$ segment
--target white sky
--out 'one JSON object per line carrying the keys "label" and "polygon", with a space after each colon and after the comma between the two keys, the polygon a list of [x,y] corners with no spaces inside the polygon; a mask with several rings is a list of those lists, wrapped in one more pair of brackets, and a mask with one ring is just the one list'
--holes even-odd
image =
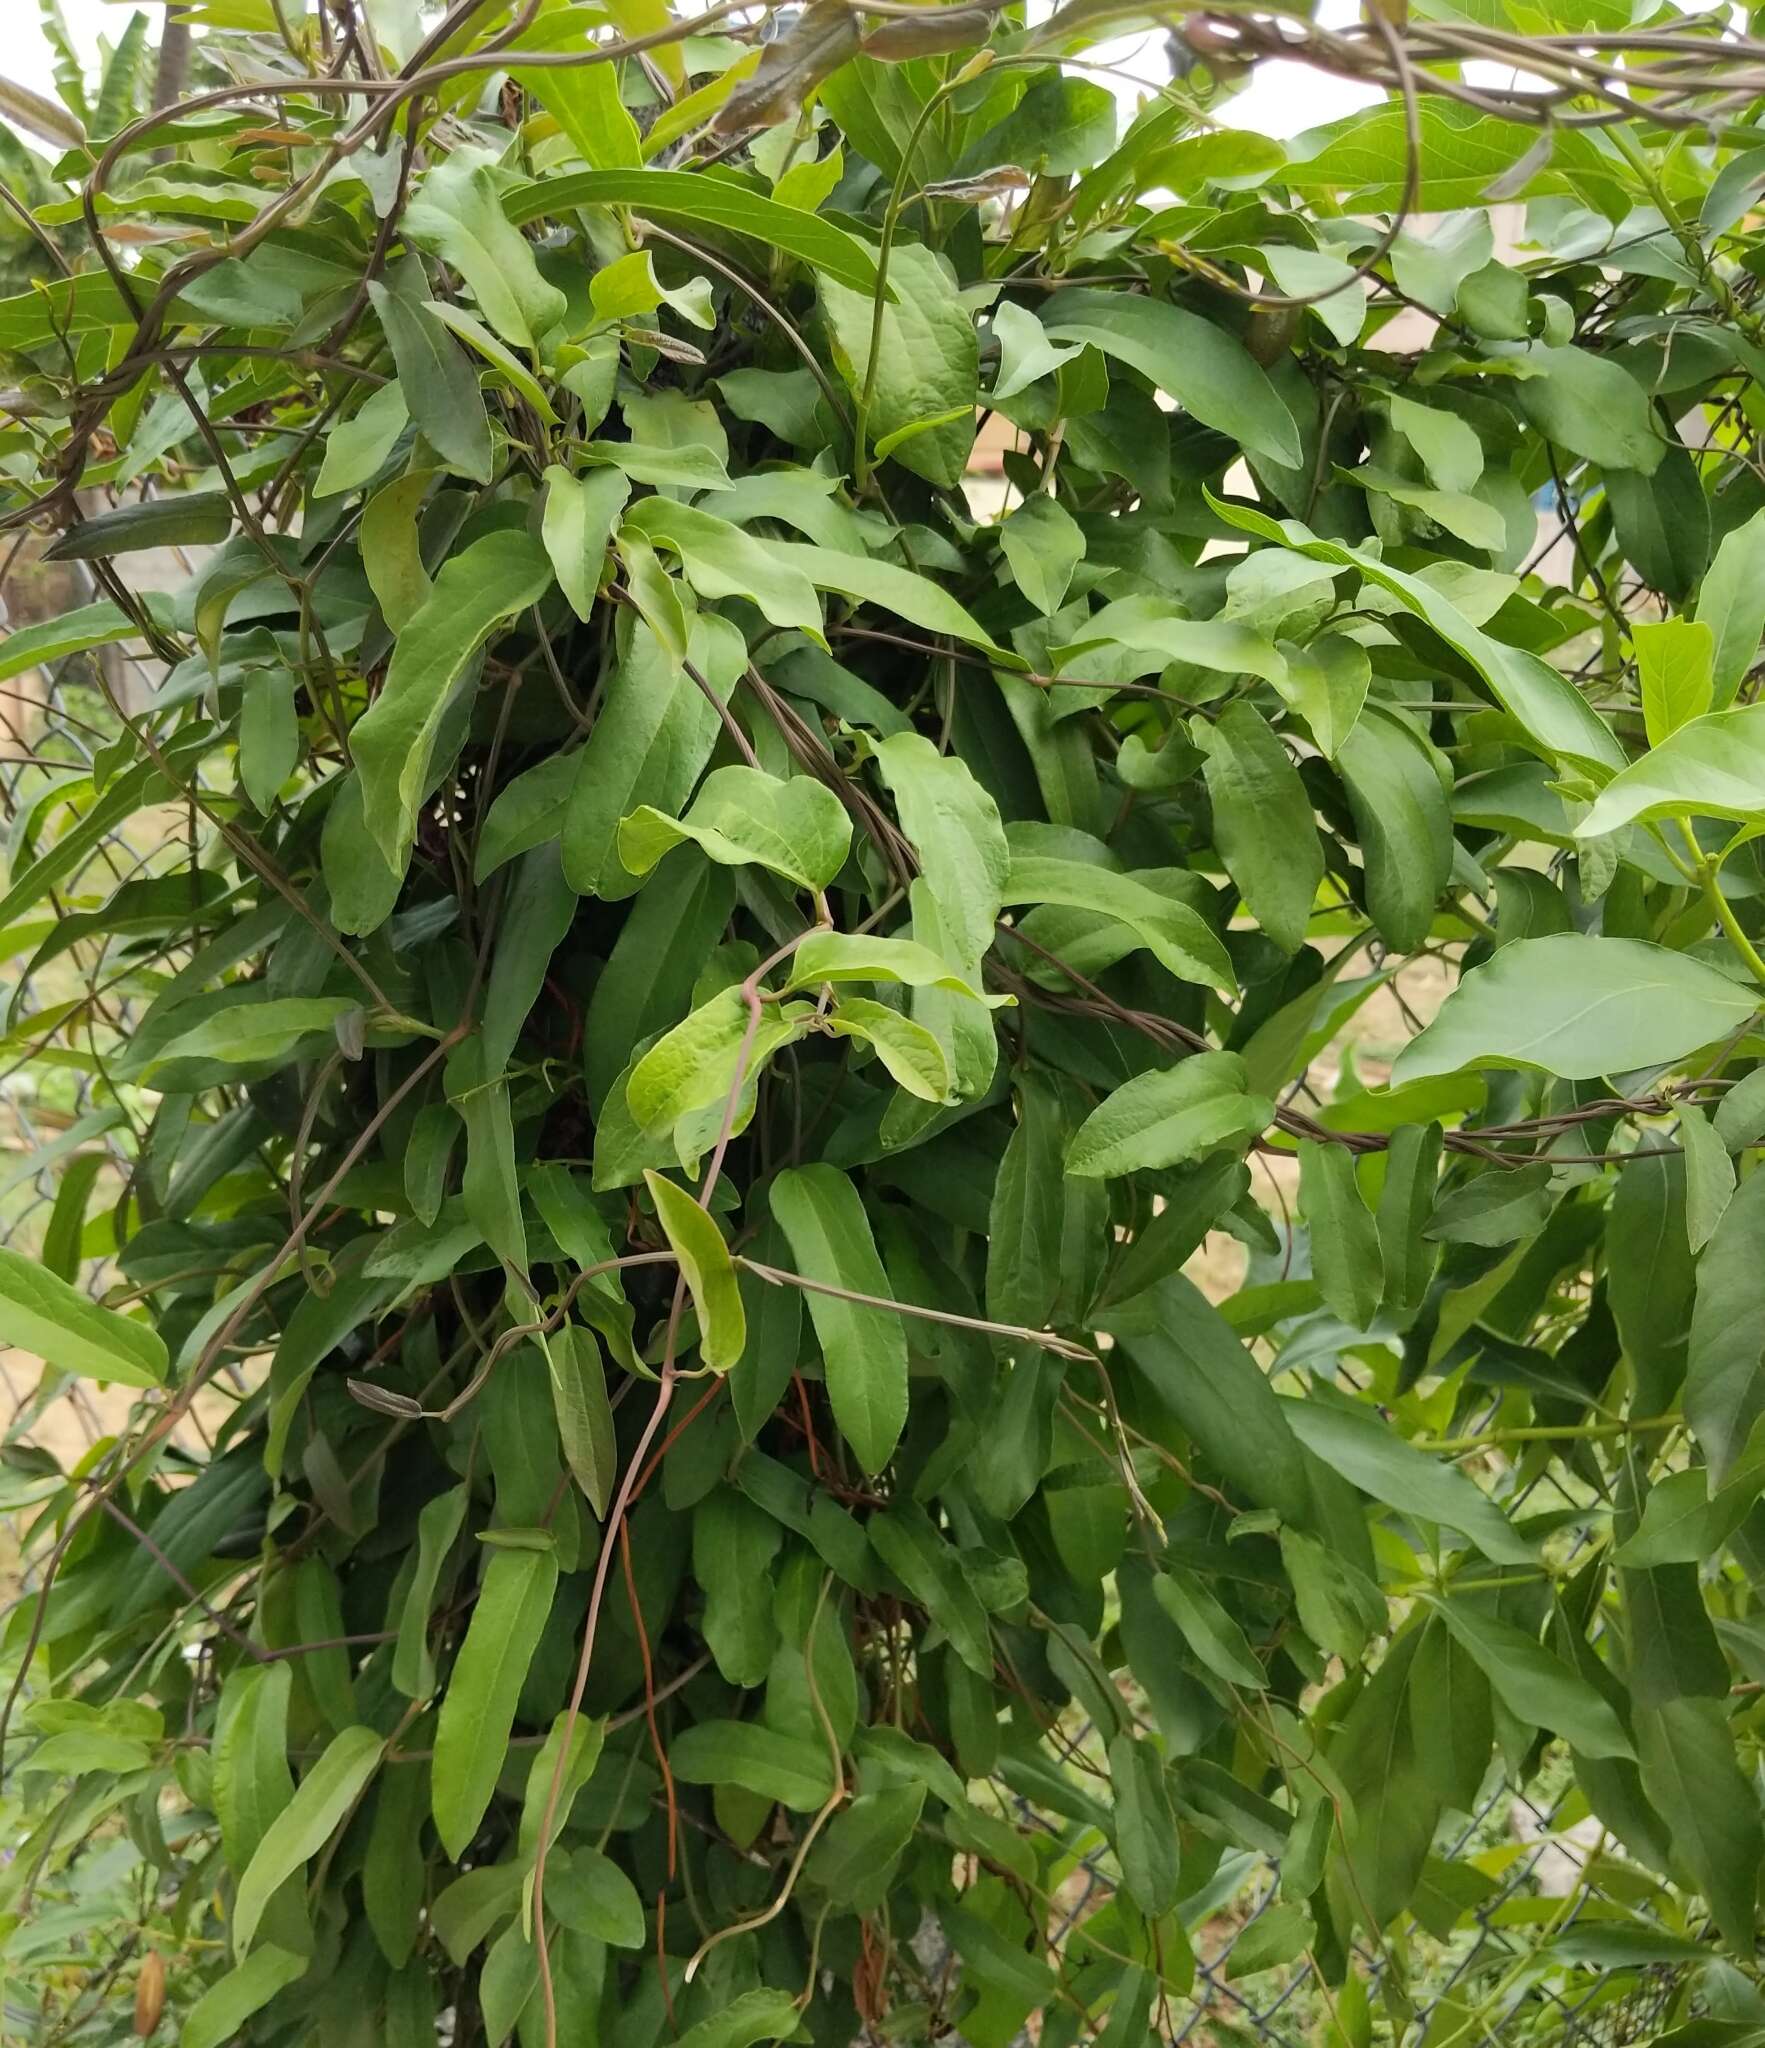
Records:
{"label": "white sky", "polygon": [[[1297,63],[1274,62],[1258,65],[1249,86],[1220,110],[1223,122],[1280,138],[1337,118],[1381,97],[1376,91],[1321,74]],[[0,74],[42,93],[53,94],[50,54],[31,19],[14,21],[15,34],[0,55]],[[129,8],[102,0],[62,0],[63,13],[76,40],[86,52],[95,54],[100,36],[116,37],[128,23]],[[1122,39],[1094,53],[1099,58],[1160,82],[1167,76],[1162,33]],[[1357,18],[1356,0],[1325,0],[1318,18],[1332,25]],[[1131,102],[1134,88],[1128,80],[1116,80],[1118,95]],[[7,9],[25,16],[28,0],[6,0]]]}

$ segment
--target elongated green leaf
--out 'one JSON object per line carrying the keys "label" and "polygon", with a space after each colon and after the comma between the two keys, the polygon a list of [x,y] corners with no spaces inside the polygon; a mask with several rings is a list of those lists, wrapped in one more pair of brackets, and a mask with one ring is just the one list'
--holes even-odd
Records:
{"label": "elongated green leaf", "polygon": [[405,401],[424,438],[449,469],[478,483],[489,483],[493,458],[491,430],[476,378],[467,359],[439,323],[426,313],[431,298],[418,259],[411,258],[389,274],[390,283],[370,282],[368,292],[391,347]]}
{"label": "elongated green leaf", "polygon": [[795,1811],[812,1811],[826,1801],[832,1783],[826,1753],[756,1723],[708,1720],[686,1727],[670,1747],[670,1765],[676,1777],[689,1784],[738,1785],[768,1801],[775,1801]]}
{"label": "elongated green leaf", "polygon": [[752,237],[799,258],[817,271],[864,293],[877,289],[876,260],[860,240],[817,216],[763,197],[740,185],[695,171],[607,168],[555,177],[513,189],[504,199],[504,213],[516,226],[540,215],[585,206],[628,206],[639,212],[698,221]]}
{"label": "elongated green leaf", "polygon": [[1352,1329],[1365,1330],[1379,1308],[1381,1268],[1376,1226],[1360,1190],[1353,1153],[1342,1146],[1305,1139],[1300,1141],[1301,1203],[1306,1218],[1314,1277],[1327,1304]]}
{"label": "elongated green leaf", "polygon": [[239,2039],[248,2021],[283,1990],[306,1974],[312,1959],[265,1943],[233,1969],[212,1983],[187,2014],[179,2035],[179,2048],[222,2048]]}
{"label": "elongated green leaf", "polygon": [[427,791],[434,751],[442,720],[480,645],[503,622],[541,597],[552,578],[545,552],[525,534],[505,531],[488,535],[445,563],[431,594],[400,634],[383,689],[351,734],[369,830],[389,863],[400,860],[415,836],[418,807]]}
{"label": "elongated green leaf", "polygon": [[1744,823],[1757,821],[1761,813],[1760,776],[1765,760],[1765,705],[1752,705],[1691,718],[1663,736],[1651,750],[1610,780],[1576,829],[1579,838],[1595,838],[1628,824],[1692,814],[1732,818]]}
{"label": "elongated green leaf", "polygon": [[1362,1491],[1398,1510],[1452,1528],[1469,1537],[1492,1561],[1521,1564],[1535,1561],[1534,1547],[1521,1537],[1498,1507],[1461,1472],[1412,1447],[1373,1414],[1336,1401],[1302,1400],[1285,1403],[1286,1419],[1295,1436]]}
{"label": "elongated green leaf", "polygon": [[542,520],[542,537],[559,584],[577,617],[587,621],[593,611],[611,533],[629,497],[629,487],[620,471],[603,466],[577,478],[556,464],[546,470],[547,492]]}
{"label": "elongated green leaf", "polygon": [[1303,786],[1284,746],[1252,705],[1242,700],[1228,706],[1214,726],[1203,765],[1213,815],[1215,844],[1249,911],[1283,950],[1293,952],[1301,945],[1323,871],[1323,857]]}
{"label": "elongated green leaf", "polygon": [[490,1557],[464,1641],[449,1678],[438,1721],[432,1770],[434,1818],[444,1848],[457,1861],[478,1829],[495,1789],[522,1685],[550,1609],[559,1565],[552,1550],[497,1548]]}
{"label": "elongated green leaf", "polygon": [[1740,683],[1757,660],[1765,634],[1765,513],[1757,513],[1723,537],[1698,595],[1694,618],[1713,632],[1712,682],[1714,707],[1721,709],[1732,703]]}
{"label": "elongated green leaf", "polygon": [[1627,1757],[1635,1754],[1614,1711],[1602,1694],[1520,1629],[1467,1600],[1439,1600],[1436,1609],[1459,1642],[1484,1671],[1497,1696],[1525,1726],[1549,1728],[1590,1758]]}
{"label": "elongated green leaf", "polygon": [[654,1171],[647,1171],[644,1177],[664,1231],[678,1259],[699,1317],[701,1350],[707,1364],[717,1371],[727,1371],[739,1360],[746,1342],[746,1327],[741,1295],[722,1235],[708,1213],[683,1190]]}
{"label": "elongated green leaf", "polygon": [[828,1391],[836,1422],[867,1474],[879,1472],[892,1454],[907,1415],[907,1349],[900,1318],[885,1308],[839,1298],[841,1289],[891,1301],[893,1295],[859,1198],[849,1179],[830,1165],[818,1164],[781,1173],[770,1188],[771,1211],[787,1237],[799,1273],[835,1292],[810,1291],[807,1305],[823,1355]]}
{"label": "elongated green leaf", "polygon": [[972,443],[979,391],[978,344],[971,315],[957,293],[951,274],[930,248],[899,240],[890,253],[891,301],[883,305],[879,322],[874,294],[869,287],[854,289],[826,273],[818,285],[836,367],[856,398],[869,391],[868,431],[873,442],[887,442],[894,461],[935,484],[953,488],[960,483]]}
{"label": "elongated green leaf", "polygon": [[321,1849],[357,1801],[379,1765],[385,1742],[374,1730],[359,1726],[346,1729],[335,1737],[295,1789],[292,1799],[266,1830],[240,1880],[231,1926],[235,1953],[247,1954],[268,1903],[279,1887]]}
{"label": "elongated green leaf", "polygon": [[16,1346],[61,1371],[126,1385],[153,1387],[163,1383],[168,1361],[167,1347],[156,1331],[137,1319],[99,1307],[86,1293],[10,1248],[0,1246],[0,1341]]}

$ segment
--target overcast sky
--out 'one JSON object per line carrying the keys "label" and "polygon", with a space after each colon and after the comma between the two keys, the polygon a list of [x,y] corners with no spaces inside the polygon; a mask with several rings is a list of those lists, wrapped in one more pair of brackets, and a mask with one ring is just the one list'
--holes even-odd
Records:
{"label": "overcast sky", "polygon": [[[1335,118],[1378,97],[1377,93],[1288,62],[1259,64],[1249,87],[1222,110],[1222,120],[1281,138]],[[0,60],[0,73],[45,94],[53,91],[49,53],[32,22],[21,19]],[[94,55],[101,35],[115,38],[128,23],[129,8],[102,0],[61,0],[63,12],[78,43]],[[1121,41],[1095,53],[1136,76],[1160,82],[1167,76],[1162,32]],[[1356,0],[1325,0],[1318,18],[1331,23],[1356,19]],[[1130,80],[1116,80],[1118,93],[1131,103],[1135,90]],[[28,0],[4,0],[8,10],[25,16]]]}

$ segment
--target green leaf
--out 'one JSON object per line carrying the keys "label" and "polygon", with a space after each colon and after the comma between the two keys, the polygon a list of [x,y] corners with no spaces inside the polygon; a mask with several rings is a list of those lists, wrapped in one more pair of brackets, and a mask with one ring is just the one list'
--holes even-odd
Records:
{"label": "green leaf", "polygon": [[851,822],[837,797],[813,776],[797,775],[786,781],[756,768],[732,765],[709,774],[684,816],[677,820],[651,806],[642,806],[620,822],[618,855],[632,874],[648,874],[668,851],[688,838],[713,860],[728,866],[758,864],[809,890],[829,885],[845,861],[851,838]]}
{"label": "green leaf", "polygon": [[468,1628],[442,1699],[432,1765],[434,1819],[443,1848],[458,1861],[476,1833],[496,1789],[521,1689],[550,1610],[560,1567],[552,1550],[497,1548],[489,1558]]}
{"label": "green leaf", "polygon": [[1497,1247],[1535,1236],[1547,1222],[1556,1200],[1552,1185],[1552,1167],[1540,1160],[1529,1165],[1485,1172],[1449,1193],[1438,1204],[1424,1234],[1435,1241]]}
{"label": "green leaf", "polygon": [[224,2048],[242,2038],[247,2022],[282,1991],[305,1975],[313,1959],[266,1943],[207,1987],[188,2012],[179,2034],[179,2048]]}
{"label": "green leaf", "polygon": [[1272,1120],[1275,1106],[1266,1098],[1248,1093],[1244,1063],[1235,1053],[1211,1052],[1189,1056],[1172,1068],[1142,1073],[1112,1092],[1084,1121],[1067,1148],[1066,1171],[1079,1176],[1109,1176],[1180,1164],[1224,1147],[1238,1149]]}
{"label": "green leaf", "polygon": [[529,350],[568,310],[565,295],[541,276],[533,248],[506,216],[491,170],[456,153],[431,171],[401,215],[401,227],[412,243],[442,258],[464,279],[491,326],[510,344]]}
{"label": "green leaf", "polygon": [[1452,823],[1447,799],[1429,754],[1410,728],[1394,715],[1370,704],[1339,744],[1336,758],[1361,843],[1369,911],[1386,944],[1405,952],[1420,946],[1428,933],[1436,903],[1451,877],[1453,857]]}
{"label": "green leaf", "polygon": [[801,2016],[794,1994],[757,1988],[728,2000],[719,2010],[677,2036],[676,2048],[753,2048],[757,2042],[786,2040],[798,2027]]}
{"label": "green leaf", "polygon": [[619,821],[643,803],[673,814],[686,804],[721,731],[717,702],[725,696],[746,656],[739,637],[702,618],[693,623],[688,657],[707,680],[716,701],[711,701],[670,656],[647,624],[636,626],[623,653],[606,678],[604,699],[586,744],[574,757],[576,771],[563,826],[562,842],[566,876],[580,893],[615,900],[632,894],[642,885],[618,860],[616,845]]}
{"label": "green leaf", "polygon": [[650,1169],[643,1175],[664,1232],[677,1257],[699,1318],[701,1351],[707,1365],[719,1372],[727,1371],[739,1360],[746,1342],[745,1312],[726,1244],[710,1214],[675,1184]]}
{"label": "green leaf", "polygon": [[[907,1348],[900,1318],[888,1310],[816,1290],[808,1294],[808,1310],[823,1354],[825,1378],[835,1421],[866,1473],[875,1474],[886,1465],[904,1426],[908,1407]],[[848,1178],[830,1165],[818,1164],[786,1170],[773,1181],[769,1199],[772,1213],[786,1235],[799,1272],[809,1280],[889,1301],[894,1298],[858,1194]]]}
{"label": "green leaf", "polygon": [[1300,1140],[1301,1204],[1308,1228],[1313,1274],[1326,1303],[1351,1330],[1366,1330],[1379,1308],[1382,1272],[1376,1225],[1359,1186],[1354,1153],[1340,1144]]}
{"label": "green leaf", "polygon": [[815,930],[796,948],[787,987],[794,990],[861,981],[898,985],[918,989],[936,987],[976,997],[977,993],[940,955],[915,941]]}
{"label": "green leaf", "polygon": [[1701,587],[1694,614],[1695,621],[1710,628],[1715,640],[1712,664],[1713,705],[1719,710],[1731,704],[1740,684],[1759,657],[1761,643],[1765,641],[1765,514],[1762,510],[1724,535]]}
{"label": "green leaf", "polygon": [[840,1907],[858,1911],[874,1910],[887,1897],[899,1861],[916,1837],[926,1795],[925,1785],[913,1783],[862,1793],[836,1816],[812,1852],[804,1873],[805,1881]]}
{"label": "green leaf", "polygon": [[488,483],[492,474],[493,450],[489,421],[476,377],[468,360],[427,311],[431,299],[419,259],[412,257],[386,274],[390,282],[371,281],[366,289],[392,349],[400,388],[419,432],[450,470],[475,482]]}
{"label": "green leaf", "polygon": [[1513,385],[1518,408],[1538,431],[1573,454],[1601,466],[1653,475],[1668,446],[1655,420],[1644,388],[1615,360],[1572,346],[1553,346],[1537,341],[1529,343],[1522,358],[1529,372]]}
{"label": "green leaf", "polygon": [[13,631],[0,640],[0,682],[7,682],[39,665],[48,665],[72,655],[137,637],[138,629],[133,620],[114,604],[107,600],[63,612],[56,617]]}
{"label": "green leaf", "polygon": [[564,1459],[598,1519],[604,1520],[616,1476],[615,1429],[599,1347],[591,1333],[579,1325],[566,1324],[546,1340],[546,1356]]}
{"label": "green leaf", "polygon": [[1759,1232],[1765,1224],[1765,1178],[1754,1172],[1739,1186],[1699,1259],[1684,1390],[1684,1413],[1710,1470],[1712,1485],[1722,1486],[1739,1461],[1759,1416],[1765,1413],[1765,1267],[1758,1258]]}
{"label": "green leaf", "polygon": [[1238,1623],[1193,1572],[1172,1565],[1154,1575],[1151,1588],[1158,1603],[1200,1662],[1225,1683],[1260,1691],[1266,1689],[1269,1680]]}
{"label": "green leaf", "polygon": [[958,942],[960,970],[973,974],[990,946],[1012,861],[995,799],[983,788],[966,762],[942,755],[918,733],[901,733],[885,739],[874,751],[878,769],[895,802],[901,827],[915,850],[925,881],[944,923]]}
{"label": "green leaf", "polygon": [[946,1637],[961,1662],[978,1678],[989,1679],[992,1672],[992,1650],[986,1613],[955,1552],[922,1508],[911,1502],[901,1502],[869,1520],[866,1534],[883,1563]]}
{"label": "green leaf", "polygon": [[949,1064],[940,1040],[925,1026],[877,1001],[848,995],[835,1001],[820,1025],[830,1036],[855,1038],[870,1046],[896,1084],[923,1101],[940,1104],[956,1100]]}
{"label": "green leaf", "polygon": [[1690,814],[1724,817],[1748,824],[1758,821],[1761,810],[1759,774],[1765,761],[1765,705],[1751,705],[1696,717],[1671,732],[1608,782],[1576,829],[1578,839],[1593,839],[1631,824]]}
{"label": "green leaf", "polygon": [[12,1249],[0,1246],[0,1341],[38,1357],[57,1370],[103,1381],[141,1387],[163,1385],[168,1362],[167,1347],[156,1331],[143,1322],[96,1305],[88,1294]]}
{"label": "green leaf", "polygon": [[283,1883],[319,1852],[357,1802],[380,1763],[386,1740],[372,1729],[356,1725],[337,1734],[295,1789],[293,1797],[266,1830],[240,1880],[231,1923],[235,1954],[246,1955],[269,1902]]}
{"label": "green leaf", "polygon": [[860,292],[873,292],[878,284],[875,258],[860,240],[820,217],[763,197],[734,182],[700,172],[611,168],[548,178],[513,190],[504,199],[504,213],[517,227],[532,218],[584,206],[624,206],[641,214],[685,218],[746,235],[801,259],[817,272]]}
{"label": "green leaf", "polygon": [[802,629],[813,641],[821,642],[821,611],[813,583],[791,559],[792,543],[762,543],[732,523],[702,509],[657,496],[639,500],[628,512],[627,527],[649,541],[664,544],[679,556],[685,578],[700,595],[712,599],[734,596],[750,599],[774,626]]}
{"label": "green leaf", "polygon": [[1203,770],[1213,815],[1214,843],[1246,907],[1284,952],[1293,953],[1301,947],[1324,869],[1322,850],[1311,820],[1311,803],[1285,747],[1256,709],[1244,699],[1230,704],[1208,731]]}
{"label": "green leaf", "polygon": [[1174,1908],[1178,1895],[1179,1863],[1178,1832],[1160,1756],[1152,1743],[1124,1733],[1111,1740],[1108,1751],[1110,1780],[1115,1802],[1114,1835],[1128,1897],[1149,1917],[1163,1916]]}
{"label": "green leaf", "polygon": [[1401,1319],[1412,1315],[1422,1306],[1440,1256],[1424,1232],[1434,1205],[1444,1138],[1439,1123],[1402,1125],[1392,1133],[1386,1157],[1386,1169],[1375,1213],[1381,1263],[1383,1309]]}
{"label": "green leaf", "polygon": [[477,648],[508,618],[539,600],[551,582],[551,567],[543,549],[523,532],[503,531],[489,534],[443,564],[431,594],[400,633],[381,693],[353,730],[352,739],[368,828],[389,864],[399,861],[415,838],[418,809],[428,789],[435,746],[455,691],[468,677]]}
{"label": "green leaf", "polygon": [[1286,1421],[1297,1438],[1363,1492],[1401,1512],[1453,1529],[1469,1538],[1494,1563],[1535,1564],[1535,1549],[1515,1531],[1498,1506],[1457,1468],[1413,1447],[1373,1413],[1333,1400],[1307,1399],[1284,1402]]}
{"label": "green leaf", "polygon": [[807,1004],[768,1005],[756,1026],[752,1023],[749,1005],[739,988],[728,988],[715,995],[657,1041],[632,1069],[625,1092],[630,1111],[642,1131],[663,1132],[691,1112],[725,1104],[739,1085],[759,1072],[771,1052],[801,1033],[809,1008]]}
{"label": "green leaf", "polygon": [[223,491],[175,492],[164,497],[122,505],[84,519],[61,534],[40,556],[46,562],[107,559],[151,549],[215,546],[227,539],[233,524],[232,505]]}
{"label": "green leaf", "polygon": [[1484,1671],[1496,1695],[1526,1728],[1544,1727],[1561,1736],[1572,1748],[1591,1758],[1626,1758],[1635,1754],[1613,1708],[1596,1688],[1547,1651],[1529,1634],[1468,1601],[1445,1598],[1433,1604],[1457,1640]]}
{"label": "green leaf", "polygon": [[728,1684],[749,1689],[764,1683],[779,1636],[774,1617],[773,1563],[784,1534],[778,1522],[742,1493],[726,1485],[716,1487],[692,1512],[693,1573],[705,1596],[702,1635],[720,1674]]}
{"label": "green leaf", "polygon": [[618,65],[611,63],[593,63],[565,68],[538,67],[512,70],[511,77],[547,109],[590,167],[605,170],[638,166],[642,160],[639,129],[620,97]]}
{"label": "green leaf", "polygon": [[1015,509],[999,526],[999,544],[1019,588],[1039,612],[1051,616],[1064,602],[1075,570],[1086,554],[1085,536],[1077,523],[1056,499],[1040,492]]}
{"label": "green leaf", "polygon": [[1297,468],[1303,459],[1298,429],[1287,406],[1259,364],[1229,332],[1198,315],[1161,301],[1090,289],[1057,292],[1043,312],[1044,326],[1055,341],[1088,343],[1139,372],[1198,419],[1279,467]]}
{"label": "green leaf", "polygon": [[1226,1977],[1231,1983],[1293,1962],[1305,1954],[1317,1937],[1312,1915],[1291,1901],[1277,1903],[1264,1909],[1234,1938],[1226,1957]]}
{"label": "green leaf", "polygon": [[395,379],[374,390],[351,418],[335,427],[326,438],[323,461],[311,492],[315,499],[358,489],[370,482],[385,464],[411,419],[402,389]]}
{"label": "green leaf", "polygon": [[1711,1700],[1684,1698],[1636,1708],[1636,1722],[1643,1786],[1653,1807],[1668,1821],[1674,1854],[1706,1897],[1726,1941],[1737,1953],[1750,1957],[1755,1947],[1759,1869],[1765,1853],[1757,1788],[1739,1766],[1724,1705]]}
{"label": "green leaf", "polygon": [[1689,1102],[1681,1105],[1679,1121],[1680,1142],[1685,1159],[1685,1214],[1689,1247],[1694,1254],[1702,1250],[1714,1233],[1736,1189],[1736,1172],[1728,1151],[1701,1110]]}
{"label": "green leaf", "polygon": [[833,1786],[826,1753],[758,1724],[704,1719],[686,1726],[670,1744],[669,1761],[675,1776],[687,1784],[736,1785],[797,1812],[811,1812],[824,1804]]}
{"label": "green leaf", "polygon": [[1755,995],[1709,966],[1663,947],[1625,938],[1558,935],[1512,942],[1464,977],[1427,1028],[1407,1044],[1392,1067],[1395,1084],[1481,1065],[1540,1069],[1567,1079],[1586,1079],[1674,1062],[1745,1024],[1758,1007]]}
{"label": "green leaf", "polygon": [[594,607],[612,531],[629,498],[629,486],[619,470],[599,467],[578,478],[554,463],[545,470],[546,495],[540,531],[558,582],[578,619],[588,620]]}
{"label": "green leaf", "polygon": [[413,1573],[399,1617],[391,1668],[392,1683],[408,1698],[426,1701],[436,1690],[436,1672],[429,1641],[429,1625],[442,1570],[463,1525],[467,1502],[467,1489],[456,1485],[426,1502],[418,1517],[418,1549]]}
{"label": "green leaf", "polygon": [[767,544],[767,553],[781,566],[803,575],[815,587],[883,608],[928,632],[946,634],[982,650],[1004,667],[1016,669],[1023,665],[1016,655],[996,645],[972,614],[929,577],[876,558],[803,542],[780,541]]}
{"label": "green leaf", "polygon": [[1631,627],[1647,734],[1651,747],[1658,747],[1674,731],[1711,710],[1715,640],[1710,627],[1682,619],[1638,622]]}
{"label": "green leaf", "polygon": [[856,398],[871,392],[866,424],[873,442],[888,440],[894,461],[934,484],[953,489],[960,484],[972,444],[979,395],[978,344],[971,313],[960,298],[944,261],[922,244],[897,240],[890,251],[891,300],[878,311],[872,287],[852,288],[828,273],[817,281],[835,366]]}
{"label": "green leaf", "polygon": [[1127,925],[1167,970],[1181,980],[1203,983],[1229,994],[1236,991],[1230,958],[1218,938],[1194,909],[1173,895],[1167,896],[1138,878],[1083,861],[1038,854],[1013,853],[1003,895],[1007,904],[1054,904],[1089,910]]}

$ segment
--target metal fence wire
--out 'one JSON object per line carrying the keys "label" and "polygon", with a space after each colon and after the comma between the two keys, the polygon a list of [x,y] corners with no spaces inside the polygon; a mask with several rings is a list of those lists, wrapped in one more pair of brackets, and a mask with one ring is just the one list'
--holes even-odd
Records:
{"label": "metal fence wire", "polygon": [[[1618,1919],[1635,1931],[1640,1872],[1588,1821],[1562,1757],[1550,1752],[1527,1784],[1494,1772],[1473,1812],[1444,1827],[1433,1848],[1438,1861],[1468,1875],[1463,1912],[1406,1917],[1379,1942],[1356,1951],[1368,2002],[1365,2027],[1348,2025],[1310,1957],[1264,1972],[1234,1967],[1245,1935],[1277,1901],[1278,1867],[1268,1859],[1231,1851],[1206,1889],[1178,1907],[1195,1957],[1191,1990],[1156,2004],[1151,2035],[1164,2043],[1258,2043],[1274,2048],[1357,2048],[1366,2041],[1410,2048],[1482,2048],[1519,2041],[1551,2048],[1626,2048],[1653,2040],[1700,2005],[1698,1968],[1639,1950],[1637,1961],[1575,1967],[1556,1958],[1568,1929]],[[76,997],[74,977],[23,952],[6,966],[7,1053],[0,1065],[0,1242],[38,1255],[51,1228],[68,1158],[102,1148],[122,1190],[131,1165],[126,1133],[95,1073],[43,1059],[49,1041],[80,1025],[61,1005],[91,999],[101,1032],[128,1031],[128,941],[94,932],[96,998]],[[85,654],[0,688],[0,796],[15,860],[32,833],[33,806],[60,776],[91,773],[120,729]],[[9,1404],[5,1445],[58,1441],[66,1461],[115,1427],[123,1412],[74,1380],[58,1380],[18,1353],[0,1356],[0,1393]],[[189,858],[187,843],[168,836],[119,831],[104,838],[56,896],[54,917],[102,902],[119,882]],[[1114,1883],[1107,1846],[1007,1793],[1022,1825],[1070,1842],[1075,1856],[1047,1934],[1056,1946],[1068,1941],[1111,1896]],[[101,1254],[80,1265],[95,1293],[110,1277]],[[112,693],[144,694],[141,677],[111,677]],[[11,1564],[11,1592],[30,1591],[28,1569]]]}

